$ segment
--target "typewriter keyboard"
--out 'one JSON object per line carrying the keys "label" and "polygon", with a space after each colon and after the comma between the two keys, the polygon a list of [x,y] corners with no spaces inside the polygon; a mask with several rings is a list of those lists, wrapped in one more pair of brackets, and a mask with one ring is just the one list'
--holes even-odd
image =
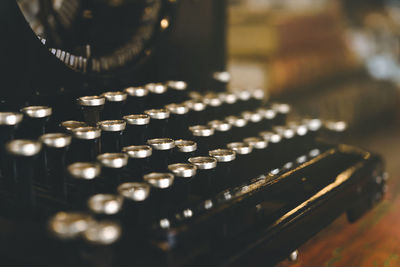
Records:
{"label": "typewriter keyboard", "polygon": [[[291,106],[279,103],[265,103],[263,90],[242,90],[237,92],[199,93],[188,89],[186,83],[181,81],[171,81],[164,83],[156,83],[93,95],[76,97],[44,105],[29,105],[0,112],[0,215],[13,221],[36,261],[50,266],[119,266],[184,265],[201,256],[203,252],[224,246],[259,223],[271,222],[289,210],[293,203],[302,201],[331,182],[331,178],[304,178],[322,169],[328,171],[331,165],[324,164],[325,157],[332,154],[332,146],[319,143],[317,137],[325,126],[321,120],[308,118],[295,121],[287,121]],[[359,157],[343,155],[332,159],[336,169],[344,168],[357,161]],[[304,167],[290,182],[278,181],[277,177],[295,172],[300,166]],[[265,197],[269,198],[268,205],[261,204]],[[319,161],[320,165],[306,165],[313,161]],[[40,257],[46,251],[46,259]],[[27,256],[26,262],[34,261]]]}

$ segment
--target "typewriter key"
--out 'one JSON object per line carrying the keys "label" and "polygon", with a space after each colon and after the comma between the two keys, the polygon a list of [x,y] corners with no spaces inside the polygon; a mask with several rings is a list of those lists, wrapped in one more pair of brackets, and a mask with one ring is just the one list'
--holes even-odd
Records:
{"label": "typewriter key", "polygon": [[227,137],[227,139],[225,143],[228,143],[236,141],[241,140],[244,138],[248,137],[247,129],[246,127],[248,123],[248,122],[245,118],[236,116],[229,116],[224,119],[228,122],[228,123],[232,125],[232,129],[229,132],[229,136],[225,136]]}
{"label": "typewriter key", "polygon": [[267,152],[266,156],[265,161],[268,165],[268,167],[273,168],[275,168],[282,167],[278,165],[281,163],[281,159],[282,152],[281,147],[282,143],[281,142],[283,137],[279,134],[275,132],[269,131],[264,131],[259,133],[259,136],[263,139],[268,142]]}
{"label": "typewriter key", "polygon": [[182,162],[186,162],[189,158],[194,156],[197,150],[197,146],[196,142],[188,140],[184,140],[180,139],[179,140],[175,140],[175,148],[173,153],[172,160],[171,162],[175,163]]}
{"label": "typewriter key", "polygon": [[291,108],[288,104],[287,104],[276,103],[272,104],[271,108],[276,111],[276,124],[280,125],[284,125],[286,122],[287,117],[290,112]]}
{"label": "typewriter key", "polygon": [[297,157],[295,149],[296,144],[295,143],[295,134],[296,134],[294,130],[286,126],[278,126],[273,128],[275,132],[279,134],[282,138],[282,139],[280,143],[280,148],[281,154],[283,158],[281,159],[285,162],[290,161],[292,157],[293,158]]}
{"label": "typewriter key", "polygon": [[201,196],[203,198],[207,198],[212,197],[213,192],[216,192],[214,187],[216,183],[215,178],[216,180],[216,172],[217,162],[216,158],[212,157],[191,157],[188,161],[197,167],[197,173],[196,177],[191,184],[191,191],[197,195]]}
{"label": "typewriter key", "polygon": [[42,147],[40,142],[29,140],[18,139],[10,141],[6,144],[6,148],[7,152],[11,155],[11,164],[9,165],[13,170],[13,175],[11,184],[14,184],[15,194],[17,202],[23,210],[29,211],[36,206],[36,199],[34,194],[33,183],[35,167],[36,163],[36,159]]}
{"label": "typewriter key", "polygon": [[208,125],[212,127],[215,131],[214,145],[209,147],[212,149],[213,149],[219,146],[222,146],[226,144],[226,136],[229,135],[229,131],[231,130],[232,126],[228,122],[224,121],[216,120],[214,120],[208,123]]}
{"label": "typewriter key", "polygon": [[127,154],[129,158],[128,161],[128,170],[130,174],[130,175],[134,181],[141,181],[142,178],[144,174],[150,170],[150,158],[152,154],[152,149],[150,146],[144,145],[140,145],[142,146],[128,146],[123,148],[122,151]]}
{"label": "typewriter key", "polygon": [[227,85],[231,79],[231,76],[229,72],[225,71],[217,71],[219,72],[214,72],[212,76],[212,88],[215,88],[215,90],[220,92],[226,90],[227,86]]}
{"label": "typewriter key", "polygon": [[105,98],[101,96],[86,96],[78,98],[77,102],[81,110],[82,116],[83,121],[87,123],[88,125],[92,126],[96,126],[97,124],[100,120],[100,115],[104,107],[105,103]]}
{"label": "typewriter key", "polygon": [[66,240],[71,239],[75,239],[79,237],[85,230],[93,224],[94,220],[89,214],[81,212],[57,212],[49,221],[49,229],[51,233],[57,238]]}
{"label": "typewriter key", "polygon": [[221,113],[221,118],[226,118],[224,117],[229,116],[236,113],[236,110],[235,105],[237,102],[238,101],[237,98],[236,94],[235,94],[231,92],[222,92],[224,93],[219,93],[218,96],[222,102],[222,106],[220,111]]}
{"label": "typewriter key", "polygon": [[145,111],[145,114],[149,115],[151,119],[150,122],[149,126],[148,137],[149,139],[154,138],[162,138],[167,136],[168,130],[167,128],[168,124],[168,120],[170,116],[170,112],[166,109],[151,109]]}
{"label": "typewriter key", "polygon": [[173,103],[173,104],[166,105],[165,107],[170,113],[170,115],[168,127],[169,131],[168,136],[169,136],[175,139],[176,138],[180,138],[178,137],[184,138],[188,136],[188,115],[189,109],[187,105],[185,104],[177,104]]}
{"label": "typewriter key", "polygon": [[102,130],[101,139],[101,151],[104,152],[119,152],[121,149],[123,145],[122,146],[123,138],[123,134],[126,127],[126,122],[123,120],[105,120],[107,121],[102,121],[98,123],[99,128]]}
{"label": "typewriter key", "polygon": [[302,122],[307,126],[308,132],[308,138],[307,138],[310,143],[308,143],[312,146],[316,145],[315,144],[316,139],[321,130],[322,126],[322,123],[320,119],[306,119]]}
{"label": "typewriter key", "polygon": [[95,160],[97,155],[99,154],[100,148],[100,142],[101,130],[97,128],[93,127],[78,127],[80,128],[73,129],[72,132],[73,139],[71,145],[70,153],[69,158],[70,162],[73,161],[91,161]]}
{"label": "typewriter key", "polygon": [[183,81],[168,81],[167,80],[166,85],[168,88],[167,94],[167,98],[168,100],[172,100],[173,102],[178,103],[188,100],[187,89],[187,83]]}
{"label": "typewriter key", "polygon": [[170,173],[161,173],[153,172],[143,176],[144,181],[151,185],[152,189],[152,193],[150,197],[150,202],[152,206],[154,211],[154,215],[153,219],[167,217],[169,214],[172,202],[171,195],[171,188],[174,182],[174,175]]}
{"label": "typewriter key", "polygon": [[172,154],[174,146],[175,148],[175,144],[174,140],[167,138],[157,138],[155,139],[151,139],[147,141],[147,144],[151,146],[153,151],[153,154],[151,158],[151,166],[154,171],[159,172],[163,172],[168,170],[168,165],[172,159]]}
{"label": "typewriter key", "polygon": [[236,152],[232,150],[228,149],[216,149],[209,152],[209,156],[213,157],[217,160],[218,164],[216,170],[216,176],[215,183],[212,187],[215,193],[217,193],[229,188],[231,186],[235,184],[232,182],[234,173],[232,173],[236,157]]}
{"label": "typewriter key", "polygon": [[192,134],[194,141],[197,143],[198,147],[197,151],[197,155],[208,155],[208,152],[212,147],[215,143],[214,138],[215,130],[211,126],[201,125],[196,125],[194,126],[188,127]]}
{"label": "typewriter key", "polygon": [[250,104],[253,108],[255,108],[263,106],[263,103],[265,99],[265,93],[263,89],[259,88],[254,88],[256,89],[251,89],[250,92],[251,93]]}
{"label": "typewriter key", "polygon": [[43,160],[44,166],[43,166],[45,173],[45,184],[49,186],[58,195],[65,197],[65,185],[66,179],[65,175],[66,167],[66,160],[68,149],[72,139],[69,135],[62,133],[50,133],[41,136],[40,139],[44,146],[43,149]]}
{"label": "typewriter key", "polygon": [[243,168],[243,166],[249,166],[250,169],[252,165],[252,163],[250,155],[251,154],[253,149],[251,145],[241,142],[232,142],[227,145],[227,148],[232,150],[236,152],[236,158],[235,165],[233,169],[233,173],[236,175],[233,177],[234,183],[237,186],[243,183],[249,182],[252,178],[256,178],[251,176],[254,173],[250,172],[248,168]]}
{"label": "typewriter key", "polygon": [[128,155],[124,153],[106,153],[98,156],[97,157],[98,162],[101,164],[102,168],[101,172],[102,174],[100,187],[102,192],[114,192],[118,184],[120,184],[122,179],[124,169],[128,163]]}
{"label": "typewriter key", "polygon": [[126,102],[127,97],[127,93],[118,91],[116,92],[106,92],[101,95],[106,99],[106,100],[103,112],[102,113],[102,119],[105,120],[116,120],[121,118],[122,116],[123,109]]}
{"label": "typewriter key", "polygon": [[17,137],[19,137],[35,139],[46,132],[46,127],[50,117],[52,114],[52,108],[45,106],[29,106],[22,109],[21,108],[21,112],[24,113],[25,118],[22,122],[17,132]]}
{"label": "typewriter key", "polygon": [[85,127],[89,126],[84,122],[71,120],[69,121],[65,121],[60,124],[60,126],[65,133],[72,133],[72,130],[81,127]]}
{"label": "typewriter key", "polygon": [[121,212],[123,218],[122,222],[127,225],[126,230],[129,231],[134,231],[137,229],[134,226],[144,227],[151,220],[151,216],[152,212],[151,207],[149,201],[148,201],[151,189],[150,185],[146,183],[128,182],[129,183],[124,183],[118,186],[117,190],[120,196],[124,197],[124,203],[123,208]]}
{"label": "typewriter key", "polygon": [[90,197],[87,203],[87,205],[90,211],[95,214],[97,218],[108,217],[118,214],[121,211],[123,203],[123,199],[121,196],[112,194],[97,194]]}
{"label": "typewriter key", "polygon": [[138,114],[143,113],[147,106],[148,98],[149,91],[146,88],[142,87],[129,87],[124,90],[128,95],[127,102],[124,108],[124,114]]}
{"label": "typewriter key", "polygon": [[67,169],[69,174],[69,178],[67,184],[67,200],[71,203],[73,207],[83,207],[87,198],[95,193],[96,185],[96,178],[100,177],[101,171],[101,167],[99,164],[92,162],[77,162],[68,166]]}
{"label": "typewriter key", "polygon": [[237,102],[235,105],[236,107],[236,111],[235,115],[237,115],[247,110],[250,110],[255,108],[257,107],[252,106],[251,99],[252,95],[250,91],[248,90],[238,90],[240,91],[235,91],[238,101]]}
{"label": "typewriter key", "polygon": [[203,101],[207,106],[208,107],[205,109],[205,113],[206,119],[208,121],[224,118],[222,116],[223,113],[221,112],[222,108],[222,102],[218,95],[214,93],[208,93],[203,96]]}
{"label": "typewriter key", "polygon": [[275,119],[276,117],[276,111],[270,108],[266,108],[265,107],[257,109],[257,112],[263,117],[264,121],[264,127],[260,130],[264,131],[268,130],[272,130],[273,129],[271,128],[277,124]]}
{"label": "typewriter key", "polygon": [[256,177],[262,174],[266,174],[267,172],[266,163],[266,159],[268,155],[268,149],[267,151],[268,142],[262,138],[258,137],[250,137],[244,139],[243,142],[247,144],[251,145],[252,149],[251,158],[252,164],[250,169],[251,171],[251,175],[252,177]]}
{"label": "typewriter key", "polygon": [[188,125],[191,126],[199,124],[202,124],[207,122],[206,115],[206,104],[200,99],[196,99],[198,100],[193,100],[185,101],[184,104],[188,106],[190,110],[188,116]]}
{"label": "typewriter key", "polygon": [[89,225],[83,233],[83,239],[87,242],[96,245],[110,245],[118,241],[121,235],[121,227],[119,223],[110,221],[95,221]]}
{"label": "typewriter key", "polygon": [[146,114],[136,114],[132,115],[128,115],[123,117],[126,122],[127,122],[127,126],[126,130],[124,134],[124,144],[125,146],[132,145],[144,145],[146,142],[147,136],[148,126],[150,122],[150,116]]}
{"label": "typewriter key", "polygon": [[5,144],[9,141],[15,138],[15,132],[19,123],[22,121],[23,117],[22,113],[8,112],[0,112],[0,148],[1,146],[0,153],[0,172],[3,177],[12,175],[9,173],[7,173],[7,169],[8,169],[6,160],[7,156],[5,152]]}
{"label": "typewriter key", "polygon": [[288,122],[287,126],[295,132],[293,150],[297,152],[295,153],[301,155],[306,153],[311,149],[312,149],[313,144],[311,140],[312,139],[309,133],[308,134],[308,129],[306,124],[301,124],[297,122]]}
{"label": "typewriter key", "polygon": [[145,85],[145,88],[150,92],[149,96],[149,100],[147,104],[147,108],[150,109],[158,109],[165,105],[165,103],[169,103],[173,102],[173,99],[169,100],[172,102],[168,102],[167,95],[168,87],[165,85],[161,83],[150,83]]}
{"label": "typewriter key", "polygon": [[186,163],[175,163],[177,164],[172,164],[168,166],[169,171],[173,173],[175,177],[173,188],[173,192],[172,196],[175,206],[179,207],[184,205],[188,200],[190,192],[190,184],[195,178],[197,168],[195,165]]}
{"label": "typewriter key", "polygon": [[262,116],[262,115],[257,112],[250,111],[246,111],[241,114],[243,118],[245,118],[248,122],[248,126],[247,124],[246,131],[247,137],[250,136],[257,134],[261,131],[266,129],[265,128],[266,126],[265,121]]}

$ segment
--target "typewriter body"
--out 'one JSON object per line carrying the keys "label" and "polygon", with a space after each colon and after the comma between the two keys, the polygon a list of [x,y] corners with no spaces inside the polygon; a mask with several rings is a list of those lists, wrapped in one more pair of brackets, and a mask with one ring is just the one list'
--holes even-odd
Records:
{"label": "typewriter body", "polygon": [[339,134],[343,127],[340,123],[322,121],[317,118],[298,118],[292,121],[290,114],[291,107],[285,104],[265,101],[262,89],[245,89],[234,92],[225,91],[229,76],[225,71],[225,1],[172,1],[162,0],[22,1],[7,0],[0,3],[3,42],[1,52],[5,66],[2,77],[0,124],[1,147],[0,158],[0,255],[9,266],[249,266],[272,265],[287,257],[303,243],[343,213],[347,213],[349,221],[354,221],[383,197],[385,181],[383,161],[379,156],[354,147],[325,141]]}

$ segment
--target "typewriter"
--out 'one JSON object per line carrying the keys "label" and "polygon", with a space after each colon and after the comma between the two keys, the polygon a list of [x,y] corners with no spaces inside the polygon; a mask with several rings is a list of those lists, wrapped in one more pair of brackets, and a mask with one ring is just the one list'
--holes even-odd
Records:
{"label": "typewriter", "polygon": [[229,75],[225,70],[224,27],[225,1],[110,0],[26,1],[5,0],[0,3],[3,42],[6,46],[1,52],[5,67],[2,74],[0,125],[0,255],[6,266],[270,266],[290,256],[303,243],[343,213],[347,213],[349,220],[354,221],[381,199],[384,192],[386,178],[382,159],[377,155],[351,146],[329,142],[344,129],[343,123],[290,116],[292,108],[288,104],[265,101],[263,89],[243,89],[232,92],[225,90]]}

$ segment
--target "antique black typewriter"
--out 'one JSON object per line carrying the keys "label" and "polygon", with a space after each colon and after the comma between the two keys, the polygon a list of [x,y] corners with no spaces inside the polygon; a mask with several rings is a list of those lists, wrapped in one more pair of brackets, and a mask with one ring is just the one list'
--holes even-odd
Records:
{"label": "antique black typewriter", "polygon": [[225,91],[229,75],[225,70],[224,30],[225,26],[225,1],[119,0],[3,0],[0,4],[3,45],[1,52],[3,65],[0,109],[0,258],[3,266],[270,266],[287,257],[302,244],[345,211],[350,221],[355,220],[383,196],[385,180],[382,160],[378,156],[351,146],[331,143],[333,137],[343,130],[345,124],[312,118],[290,117],[290,105],[264,101],[264,92],[260,89]]}

